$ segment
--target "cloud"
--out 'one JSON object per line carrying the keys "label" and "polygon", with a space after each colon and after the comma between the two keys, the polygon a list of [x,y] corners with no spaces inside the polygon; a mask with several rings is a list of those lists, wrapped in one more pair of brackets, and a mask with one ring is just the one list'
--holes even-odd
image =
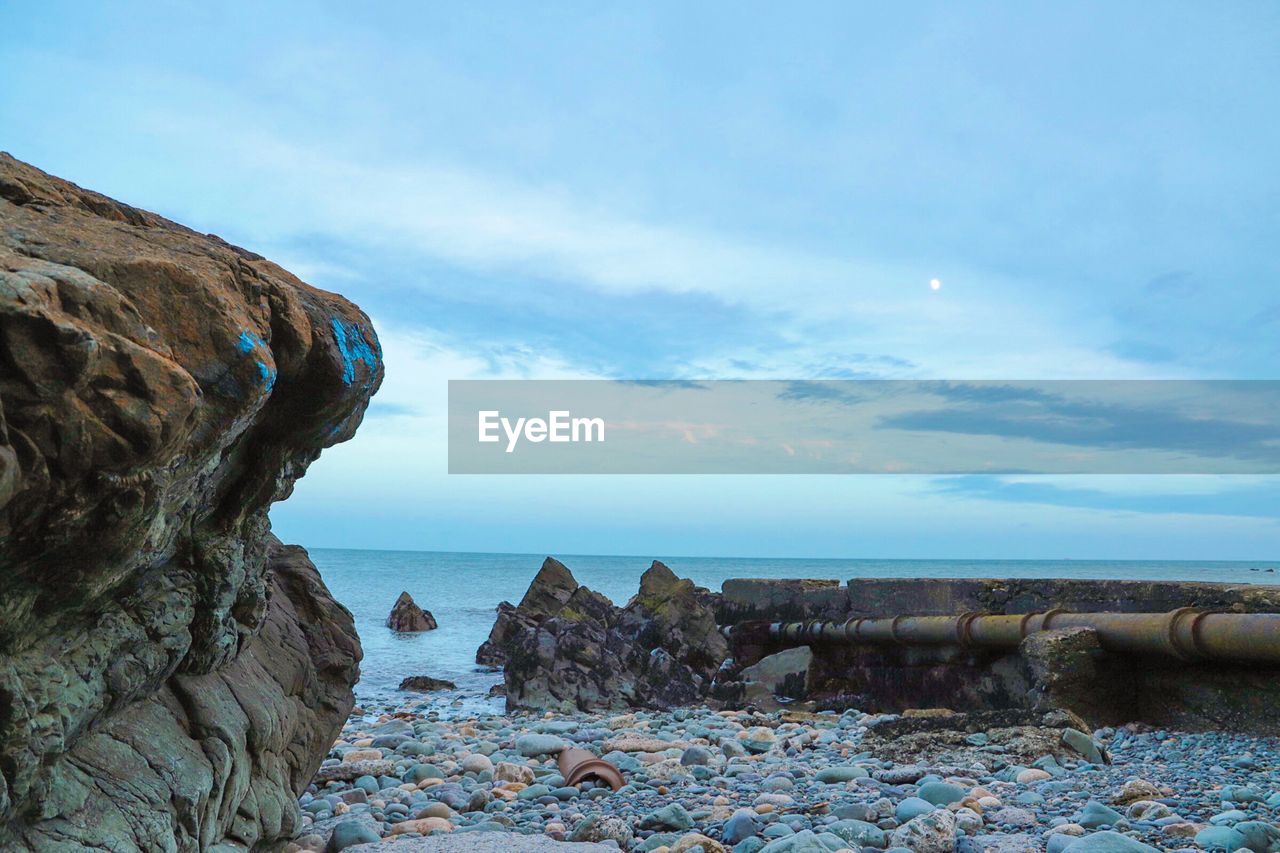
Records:
{"label": "cloud", "polygon": [[1280,524],[1280,479],[1252,477],[1160,477],[1155,480],[1085,476],[1069,478],[1032,477],[993,477],[977,475],[941,478],[934,482],[937,493],[965,500],[977,500],[1150,515],[1178,515],[1268,519]]}
{"label": "cloud", "polygon": [[[950,259],[945,290],[936,294],[927,289],[936,261],[860,256],[837,245],[819,249],[787,240],[717,231],[668,216],[615,209],[602,199],[549,181],[538,183],[426,156],[408,162],[346,157],[325,146],[300,144],[257,125],[234,135],[215,132],[226,123],[215,116],[165,113],[163,125],[146,128],[200,147],[211,173],[236,175],[236,183],[263,190],[228,202],[239,228],[270,244],[341,241],[375,254],[420,256],[461,269],[513,291],[516,302],[545,287],[571,299],[575,289],[610,299],[709,299],[747,316],[723,313],[709,335],[683,337],[684,366],[669,366],[680,379],[740,376],[742,363],[764,364],[770,377],[997,376],[1016,360],[1023,376],[1155,376],[1150,367],[1108,352],[1093,339],[1115,335],[1056,316],[1062,296],[1030,288],[1016,276]],[[739,328],[746,334],[724,335],[724,328]],[[211,193],[196,190],[194,205]]]}
{"label": "cloud", "polygon": [[[1196,457],[1229,458],[1255,463],[1272,472],[1280,467],[1280,423],[1266,413],[1280,411],[1280,382],[1209,382],[1088,382],[1030,387],[1023,385],[982,385],[962,383],[927,383],[926,388],[956,406],[898,413],[881,417],[878,428],[1032,440],[1036,442],[1072,446],[1090,450],[1144,450],[1169,451]],[[1047,390],[1060,387],[1065,393]]]}

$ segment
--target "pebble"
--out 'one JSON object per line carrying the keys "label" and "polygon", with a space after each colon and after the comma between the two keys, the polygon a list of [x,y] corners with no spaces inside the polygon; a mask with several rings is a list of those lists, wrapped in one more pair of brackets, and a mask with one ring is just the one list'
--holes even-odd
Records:
{"label": "pebble", "polygon": [[[332,853],[379,838],[462,833],[517,833],[549,840],[602,843],[633,853],[867,853],[892,849],[914,853],[1092,853],[1242,849],[1280,851],[1280,747],[1275,740],[1216,732],[1193,734],[1132,727],[1042,737],[1043,753],[1029,752],[1025,735],[1007,729],[958,734],[945,748],[919,737],[907,742],[864,739],[884,716],[856,712],[804,714],[689,709],[616,715],[574,714],[444,717],[440,712],[390,706],[353,715],[301,799],[299,833],[290,849]],[[572,744],[618,765],[627,784],[617,793],[593,780],[568,787],[555,762],[559,753]]]}

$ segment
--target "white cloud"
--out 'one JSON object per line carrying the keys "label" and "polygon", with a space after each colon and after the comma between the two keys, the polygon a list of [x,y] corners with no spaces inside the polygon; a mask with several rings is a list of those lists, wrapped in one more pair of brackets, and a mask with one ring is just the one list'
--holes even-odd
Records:
{"label": "white cloud", "polygon": [[1007,475],[995,479],[1008,484],[1022,483],[1068,490],[1084,490],[1120,496],[1214,495],[1257,488],[1276,482],[1275,476],[1257,475],[1019,475]]}

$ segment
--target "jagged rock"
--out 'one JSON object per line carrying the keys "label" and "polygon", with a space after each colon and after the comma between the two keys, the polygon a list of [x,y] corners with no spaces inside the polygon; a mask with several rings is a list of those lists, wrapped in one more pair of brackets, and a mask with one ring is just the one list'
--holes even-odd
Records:
{"label": "jagged rock", "polygon": [[579,586],[569,569],[564,564],[552,557],[546,557],[519,606],[524,612],[535,616],[548,617],[555,614],[569,599]]}
{"label": "jagged rock", "polygon": [[642,578],[639,593],[622,609],[600,594],[578,584],[564,565],[548,557],[518,608],[504,604],[489,639],[477,655],[478,660],[504,662],[507,708],[571,711],[606,708],[649,707],[662,708],[691,702],[705,696],[716,671],[728,653],[727,645],[716,629],[714,614],[699,590],[690,581],[677,578],[665,565],[655,562]]}
{"label": "jagged rock", "polygon": [[489,636],[478,649],[476,655],[476,663],[481,666],[497,668],[506,664],[506,649],[512,637],[521,626],[520,617],[517,606],[503,600],[496,608],[496,619]]}
{"label": "jagged rock", "polygon": [[417,632],[435,630],[438,626],[436,620],[430,612],[418,606],[410,594],[406,591],[402,591],[391,611],[386,622],[387,627],[396,632]]}
{"label": "jagged rock", "polygon": [[456,684],[450,681],[423,675],[410,676],[402,680],[399,686],[399,690],[405,690],[425,692],[456,689]]}
{"label": "jagged rock", "polygon": [[312,288],[260,256],[69,184],[0,153],[0,570],[5,578],[0,597],[0,849],[267,849],[290,837],[299,825],[296,797],[308,782],[351,708],[360,652],[351,617],[328,594],[305,553],[271,538],[267,513],[324,448],[351,437],[383,375],[377,342],[367,317],[341,297]]}
{"label": "jagged rock", "polygon": [[639,593],[626,605],[623,621],[636,625],[636,637],[654,647],[660,647],[709,679],[728,656],[728,644],[717,628],[715,614],[692,581],[678,578],[664,563],[655,560],[641,578]]}
{"label": "jagged rock", "polygon": [[560,561],[548,556],[535,576],[518,606],[502,601],[497,608],[497,617],[489,637],[477,651],[476,662],[483,666],[503,666],[506,662],[507,650],[516,634],[534,626],[559,611],[579,586],[570,571]]}

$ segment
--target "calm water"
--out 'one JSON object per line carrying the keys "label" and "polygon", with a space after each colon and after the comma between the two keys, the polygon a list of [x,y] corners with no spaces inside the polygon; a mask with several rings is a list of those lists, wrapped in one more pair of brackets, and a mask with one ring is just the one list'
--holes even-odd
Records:
{"label": "calm water", "polygon": [[[421,673],[454,681],[468,692],[487,690],[499,676],[477,671],[473,656],[493,625],[495,606],[502,600],[518,602],[544,559],[538,555],[315,549],[310,552],[332,593],[353,612],[365,652],[358,694],[363,700],[391,697],[402,678]],[[1280,563],[1206,562],[1011,561],[703,558],[661,558],[679,575],[716,591],[725,579],[737,577],[822,578],[845,580],[856,577],[1051,577],[1153,579],[1280,583]],[[636,592],[639,577],[652,561],[638,557],[557,555],[573,572],[578,581],[622,604]],[[400,591],[407,589],[419,604],[432,612],[440,626],[436,631],[407,635],[393,634],[383,623]]]}

